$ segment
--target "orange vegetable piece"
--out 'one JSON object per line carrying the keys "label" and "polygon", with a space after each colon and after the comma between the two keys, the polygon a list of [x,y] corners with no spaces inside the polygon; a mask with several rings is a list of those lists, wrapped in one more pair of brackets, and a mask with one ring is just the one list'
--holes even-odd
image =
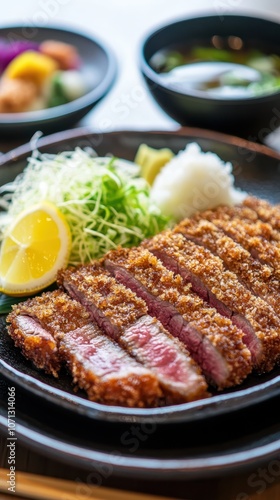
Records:
{"label": "orange vegetable piece", "polygon": [[76,48],[72,45],[63,42],[52,40],[47,40],[41,43],[39,49],[41,53],[45,55],[54,59],[58,64],[60,69],[65,70],[71,69],[75,69],[79,66],[80,60],[78,52]]}

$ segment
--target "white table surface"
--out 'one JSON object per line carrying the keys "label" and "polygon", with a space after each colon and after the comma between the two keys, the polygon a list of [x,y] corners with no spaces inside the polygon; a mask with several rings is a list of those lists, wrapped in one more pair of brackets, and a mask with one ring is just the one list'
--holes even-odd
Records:
{"label": "white table surface", "polygon": [[280,21],[280,0],[118,0],[1,0],[1,24],[21,24],[34,26],[38,24],[46,26],[54,24],[60,24],[74,28],[99,37],[107,43],[114,51],[118,61],[119,69],[118,77],[113,88],[103,101],[96,106],[79,125],[92,125],[99,133],[118,129],[176,129],[179,125],[166,115],[153,100],[149,94],[139,70],[138,61],[138,53],[141,40],[150,29],[169,20],[199,13],[217,13],[222,16],[227,13],[247,13]]}
{"label": "white table surface", "polygon": [[[280,0],[1,0],[1,24],[51,25],[60,24],[74,28],[99,37],[109,44],[115,52],[119,66],[118,78],[113,88],[103,101],[96,106],[81,123],[81,125],[90,125],[98,132],[124,129],[161,130],[176,129],[179,125],[164,114],[150,96],[139,70],[137,63],[139,45],[144,35],[152,28],[171,19],[199,13],[219,13],[221,16],[226,13],[248,13],[280,21]],[[185,498],[201,500],[259,500],[280,500],[280,482],[278,476],[272,478],[275,482],[267,484],[264,492],[260,496],[252,486],[248,486],[248,475],[245,473],[231,478],[226,477],[216,481],[198,481],[185,485]],[[26,461],[26,471],[43,473],[39,467],[44,467],[44,473],[51,475],[59,475],[62,469],[50,460],[23,450],[22,455]],[[135,490],[143,484],[139,481],[134,484]],[[166,494],[174,494],[170,487]],[[154,491],[150,485],[148,491]],[[183,485],[177,492],[182,491]],[[249,492],[250,496],[244,493]]]}

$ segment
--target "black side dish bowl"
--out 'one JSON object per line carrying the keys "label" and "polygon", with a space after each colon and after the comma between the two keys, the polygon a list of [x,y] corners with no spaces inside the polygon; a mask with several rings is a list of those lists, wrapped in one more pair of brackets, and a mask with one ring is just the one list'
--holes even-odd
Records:
{"label": "black side dish bowl", "polygon": [[200,47],[206,43],[213,47],[213,39],[231,40],[235,38],[241,43],[243,48],[260,51],[264,54],[271,54],[280,55],[280,24],[270,19],[260,18],[248,15],[222,15],[210,13],[206,15],[180,19],[158,27],[144,36],[139,48],[139,68],[151,94],[162,109],[179,124],[215,130],[243,137],[252,141],[263,142],[266,136],[280,126],[280,87],[271,93],[262,93],[252,96],[235,97],[203,92],[192,88],[178,89],[164,78],[162,73],[157,71],[151,61],[157,53],[176,46],[184,46],[189,49]]}
{"label": "black side dish bowl", "polygon": [[78,51],[81,62],[80,71],[87,87],[86,94],[68,103],[46,109],[17,113],[0,113],[0,136],[14,139],[20,136],[28,139],[38,131],[47,134],[68,129],[76,124],[104,98],[111,89],[117,77],[117,64],[114,52],[106,43],[93,35],[84,33],[59,25],[52,26],[8,26],[0,28],[0,39],[10,42],[16,40],[40,43],[46,40],[53,40],[73,45]]}

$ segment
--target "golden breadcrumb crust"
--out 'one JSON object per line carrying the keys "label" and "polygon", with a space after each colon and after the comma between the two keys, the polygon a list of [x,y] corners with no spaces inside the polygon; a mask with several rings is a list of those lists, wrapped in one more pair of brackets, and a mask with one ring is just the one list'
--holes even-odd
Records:
{"label": "golden breadcrumb crust", "polygon": [[280,280],[280,242],[277,241],[275,233],[276,233],[269,224],[258,221],[253,223],[249,223],[235,216],[230,220],[220,211],[208,211],[203,214],[205,218],[213,223],[222,230],[229,236],[237,242],[245,249],[250,252],[252,256],[257,258],[272,269],[276,279]]}
{"label": "golden breadcrumb crust", "polygon": [[220,315],[215,309],[210,307],[192,291],[189,284],[184,284],[181,276],[173,273],[163,266],[159,259],[146,249],[140,247],[131,249],[121,249],[107,253],[108,259],[126,268],[151,294],[156,296],[164,302],[168,302],[173,305],[187,323],[198,331],[203,342],[210,348],[210,343],[218,354],[219,362],[223,364],[224,373],[218,384],[219,389],[236,385],[242,382],[251,371],[252,367],[250,352],[243,342],[243,332],[236,327],[230,320]]}
{"label": "golden breadcrumb crust", "polygon": [[[103,334],[96,325],[92,325],[89,314],[81,304],[60,290],[55,290],[27,300],[15,306],[7,318],[9,325],[9,333],[14,340],[16,345],[21,348],[24,355],[33,361],[34,365],[57,377],[62,361],[66,363],[73,377],[73,382],[86,391],[89,399],[107,404],[115,404],[138,407],[157,406],[163,397],[157,379],[152,372],[139,364],[117,345]],[[98,376],[96,370],[97,366],[94,357],[91,363],[86,363],[84,356],[79,356],[79,347],[82,340],[82,349],[91,347],[93,351],[98,352],[103,348],[105,353],[110,352],[114,359],[121,356],[123,370],[109,376]],[[36,330],[30,333],[21,327],[22,318],[36,319]],[[73,332],[79,333],[80,340],[76,342],[71,342]],[[36,334],[39,326],[44,328],[44,335]],[[108,356],[108,371],[110,367],[110,360]],[[83,329],[85,333],[81,336]]]}
{"label": "golden breadcrumb crust", "polygon": [[182,234],[177,233],[170,231],[166,232],[153,237],[150,243],[150,248],[155,249],[169,256],[178,263],[178,271],[180,274],[180,269],[187,269],[201,280],[218,300],[222,302],[231,310],[240,314],[246,318],[253,328],[260,348],[260,357],[254,361],[255,367],[260,373],[271,370],[279,360],[280,354],[280,320],[269,305],[261,299],[255,296],[238,281],[235,274],[224,268],[223,262],[219,257],[215,256],[208,250],[190,241],[187,241]]}
{"label": "golden breadcrumb crust", "polygon": [[75,272],[71,269],[61,271],[59,275],[59,283],[63,284],[66,281],[75,287],[77,291],[85,296],[87,300],[93,303],[104,315],[110,319],[114,326],[118,328],[120,332],[128,326],[132,324],[140,317],[147,314],[147,307],[144,301],[136,296],[135,294],[122,285],[118,284],[114,278],[105,270],[98,265],[85,265],[79,267]]}
{"label": "golden breadcrumb crust", "polygon": [[267,222],[276,230],[280,230],[280,205],[273,205],[267,201],[253,196],[249,196],[243,201],[243,205],[253,210],[256,214],[258,218],[265,222]]}
{"label": "golden breadcrumb crust", "polygon": [[267,265],[263,264],[258,260],[253,258],[250,253],[211,222],[202,219],[197,221],[190,219],[186,219],[176,227],[176,232],[180,232],[190,239],[206,247],[216,255],[222,259],[226,268],[235,273],[240,281],[252,291],[256,296],[260,296],[273,307],[277,314],[280,314],[280,293],[279,280],[277,280],[271,268]]}
{"label": "golden breadcrumb crust", "polygon": [[[62,285],[69,286],[85,300],[89,307],[93,306],[107,318],[113,326],[118,329],[117,341],[134,356],[140,362],[151,368],[160,380],[162,389],[170,402],[179,402],[194,400],[207,396],[207,384],[200,369],[184,350],[182,346],[178,346],[174,339],[170,342],[167,332],[162,325],[147,315],[148,309],[146,303],[128,288],[116,281],[104,267],[100,264],[80,266],[75,272],[68,270],[61,270],[59,280]],[[159,341],[156,348],[156,357],[162,351],[162,360],[160,364],[164,363],[165,352],[168,346],[169,351],[186,372],[190,380],[185,379],[186,384],[182,388],[173,378],[163,376],[162,366],[153,365],[153,359],[148,361],[147,350],[141,351],[141,335],[145,330],[144,338],[147,343],[150,328],[152,328]],[[128,331],[140,320],[138,334],[139,342],[136,338],[131,345]],[[149,339],[150,347],[155,349],[153,339]],[[150,325],[146,329],[147,319]],[[145,329],[142,328],[145,321]]]}

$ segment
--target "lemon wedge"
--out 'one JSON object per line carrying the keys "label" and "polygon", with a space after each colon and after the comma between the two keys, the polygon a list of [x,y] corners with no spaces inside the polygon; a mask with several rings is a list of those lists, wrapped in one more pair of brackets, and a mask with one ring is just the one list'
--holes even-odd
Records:
{"label": "lemon wedge", "polygon": [[171,160],[174,155],[174,153],[168,148],[155,149],[150,147],[145,144],[141,144],[138,149],[135,158],[134,162],[141,167],[141,174],[143,178],[145,178],[148,183],[152,185],[156,177],[164,165]]}
{"label": "lemon wedge", "polygon": [[31,207],[19,214],[5,233],[0,250],[0,291],[8,295],[19,296],[28,295],[41,290],[55,281],[58,270],[66,265],[70,254],[71,246],[71,236],[69,226],[63,215],[55,205],[49,202],[43,202]]}

